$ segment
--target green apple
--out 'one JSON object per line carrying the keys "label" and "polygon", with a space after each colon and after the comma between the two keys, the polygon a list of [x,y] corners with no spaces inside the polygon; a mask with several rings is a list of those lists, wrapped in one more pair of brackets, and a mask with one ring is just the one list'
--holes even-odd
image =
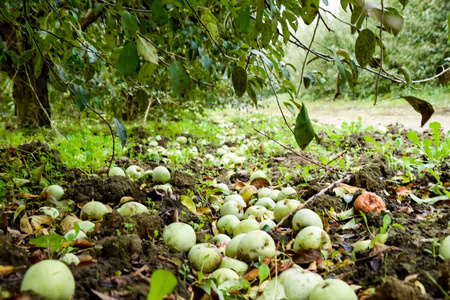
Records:
{"label": "green apple", "polygon": [[302,229],[297,235],[294,241],[294,246],[293,248],[296,253],[299,250],[315,249],[324,250],[331,250],[331,242],[329,237],[327,233],[322,229],[318,227],[314,226],[309,226]]}
{"label": "green apple", "polygon": [[309,295],[312,290],[314,286],[323,281],[322,277],[315,273],[310,272],[306,272],[301,269],[292,268],[285,271],[279,276],[280,282],[283,285],[287,299],[292,300],[308,300]]}
{"label": "green apple", "polygon": [[250,207],[245,211],[244,218],[245,219],[249,218],[249,216],[253,216],[255,218],[260,218],[264,216],[267,213],[268,209],[262,206],[255,205]]}
{"label": "green apple", "polygon": [[76,233],[75,229],[70,229],[64,236],[64,238],[68,241],[71,235],[74,237],[70,239],[73,240],[88,240],[88,238],[84,232],[81,229],[75,237],[75,233]]}
{"label": "green apple", "polygon": [[222,261],[218,268],[219,269],[224,268],[228,268],[234,270],[238,275],[242,276],[246,274],[249,267],[246,263],[236,259],[228,257],[227,258],[226,256],[222,258]]}
{"label": "green apple", "polygon": [[266,225],[272,230],[276,225],[276,223],[272,220],[264,220],[260,222],[260,229],[263,230],[263,229]]}
{"label": "green apple", "polygon": [[72,264],[77,265],[81,262],[80,261],[79,258],[75,255],[71,253],[67,253],[59,259],[61,261],[67,264],[68,265]]}
{"label": "green apple", "polygon": [[247,205],[245,201],[244,200],[241,195],[237,194],[233,194],[226,197],[225,196],[224,203],[225,203],[229,201],[235,201],[241,204],[243,206],[241,207],[246,207]]}
{"label": "green apple", "polygon": [[233,258],[235,258],[237,255],[238,248],[240,241],[247,235],[245,234],[240,234],[238,235],[233,237],[228,244],[227,243],[225,254],[226,252],[226,256]]}
{"label": "green apple", "polygon": [[226,281],[235,279],[239,279],[239,275],[233,270],[228,268],[218,268],[218,269],[211,273],[212,274],[208,277],[211,278],[216,278],[217,280],[217,284],[220,285]]}
{"label": "green apple", "polygon": [[220,218],[217,222],[217,227],[219,231],[219,232],[229,234],[227,235],[232,236],[233,233],[235,228],[240,222],[239,218],[234,215],[230,214],[231,215],[226,215]]}
{"label": "green apple", "polygon": [[131,201],[124,204],[118,209],[117,210],[121,215],[132,216],[136,214],[144,213],[148,213],[149,212],[148,208],[144,205],[140,203],[133,201]]}
{"label": "green apple", "polygon": [[[277,202],[273,210],[274,214],[275,220],[277,223],[279,222],[286,216],[290,213],[294,211],[300,206],[300,202],[296,200],[288,199],[287,199]],[[289,226],[291,222],[289,218],[284,221],[282,225],[285,226]]]}
{"label": "green apple", "polygon": [[271,198],[267,197],[263,197],[256,201],[254,205],[258,206],[262,206],[268,209],[269,210],[273,210],[276,204]]}
{"label": "green apple", "polygon": [[121,176],[126,177],[126,175],[122,168],[118,167],[112,167],[109,171],[109,176]]}
{"label": "green apple", "polygon": [[184,136],[179,136],[176,138],[176,142],[180,144],[187,144],[188,141],[186,137]]}
{"label": "green apple", "polygon": [[228,243],[231,239],[228,235],[224,234],[218,234],[214,236],[212,240],[213,240],[213,242],[217,245],[218,243],[222,243],[224,242]]}
{"label": "green apple", "polygon": [[250,183],[254,180],[258,178],[262,178],[267,179],[267,178],[266,174],[262,171],[260,170],[256,170],[258,171],[253,172],[251,176],[249,182],[250,180]]}
{"label": "green apple", "polygon": [[102,202],[96,201],[91,201],[84,205],[82,209],[82,213],[90,220],[102,220],[104,214],[108,213],[108,209]]}
{"label": "green apple", "polygon": [[320,283],[315,286],[312,290],[309,296],[309,300],[357,300],[358,298],[352,288],[345,282],[341,280],[337,279],[325,279]]}
{"label": "green apple", "polygon": [[285,289],[281,283],[278,277],[274,277],[265,287],[262,294],[258,299],[261,300],[284,300],[288,299],[285,294]]}
{"label": "green apple", "polygon": [[445,260],[446,259],[450,259],[450,236],[447,236],[442,240],[441,245],[439,250],[439,254],[443,256]]}
{"label": "green apple", "polygon": [[259,230],[260,228],[259,222],[257,221],[253,218],[250,218],[243,220],[235,227],[233,232],[233,236],[236,236],[243,233],[248,233],[254,230]]}
{"label": "green apple", "polygon": [[238,258],[244,261],[249,263],[253,261],[255,262],[263,260],[266,257],[275,255],[276,249],[275,243],[271,236],[264,231],[260,230],[255,230],[248,233],[243,237],[239,243],[237,253]]}
{"label": "green apple", "polygon": [[247,185],[249,186],[245,186],[240,192],[240,194],[246,203],[248,203],[254,194],[257,194],[257,190],[255,186],[251,185]]}
{"label": "green apple", "polygon": [[265,187],[258,189],[258,197],[260,198],[269,197],[269,196],[272,192],[273,191],[269,188]]}
{"label": "green apple", "polygon": [[30,290],[40,295],[46,299],[53,300],[61,300],[70,299],[73,297],[75,290],[75,281],[72,273],[68,267],[63,262],[56,260],[44,260],[30,267],[25,274],[21,286],[21,290],[22,292]]}
{"label": "green apple", "polygon": [[159,166],[155,168],[154,167],[152,176],[154,182],[165,183],[167,183],[170,179],[170,173],[168,169],[166,167],[162,166]]}
{"label": "green apple", "polygon": [[57,185],[51,185],[45,189],[46,192],[54,196],[58,201],[61,200],[62,196],[64,195],[64,191],[61,186]]}
{"label": "green apple", "polygon": [[308,226],[315,226],[320,228],[323,229],[323,224],[321,219],[318,214],[317,214],[313,211],[309,209],[303,208],[296,212],[292,220],[292,226],[294,231],[298,231]]}
{"label": "green apple", "polygon": [[220,264],[222,260],[222,257],[218,248],[214,245],[207,243],[201,243],[194,246],[189,250],[188,257],[189,260],[192,264],[195,270],[200,271],[205,273],[209,273],[215,270]]}
{"label": "green apple", "polygon": [[295,189],[291,187],[287,187],[282,189],[278,196],[277,201],[280,201],[286,199],[295,199],[297,198],[297,194]]}
{"label": "green apple", "polygon": [[280,193],[280,190],[274,190],[267,196],[276,202],[278,201],[278,197]]}
{"label": "green apple", "polygon": [[243,219],[244,214],[242,205],[235,201],[229,201],[225,203],[224,203],[220,209],[220,214],[221,216],[230,215],[234,215],[239,219]]}
{"label": "green apple", "polygon": [[164,230],[162,237],[164,242],[169,249],[174,252],[186,252],[190,250],[196,243],[196,235],[194,229],[190,225],[183,223],[179,222],[175,222],[168,225]]}
{"label": "green apple", "polygon": [[360,241],[355,244],[352,251],[351,256],[352,261],[356,261],[356,253],[359,252],[367,250],[373,248],[369,245],[371,244],[371,240],[363,240],[365,241]]}

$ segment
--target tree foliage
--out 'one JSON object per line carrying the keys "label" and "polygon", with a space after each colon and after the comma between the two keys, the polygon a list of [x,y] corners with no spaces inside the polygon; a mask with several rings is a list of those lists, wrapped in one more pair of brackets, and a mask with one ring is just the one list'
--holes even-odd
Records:
{"label": "tree foliage", "polygon": [[[69,93],[80,109],[100,101],[99,94],[108,94],[112,88],[122,90],[116,96],[125,96],[145,107],[151,98],[160,101],[161,95],[173,99],[169,101],[182,108],[204,105],[214,99],[228,99],[246,94],[256,105],[260,90],[270,87],[275,91],[287,92],[291,97],[290,108],[303,106],[297,98],[300,87],[293,84],[290,79],[292,72],[303,73],[284,62],[285,46],[291,44],[310,53],[310,59],[318,58],[335,65],[339,80],[338,92],[347,85],[354,90],[360,69],[367,69],[372,73],[400,84],[410,83],[380,69],[383,62],[374,55],[378,48],[384,55],[383,60],[387,60],[388,49],[377,26],[382,26],[385,34],[396,36],[401,32],[405,19],[395,7],[385,6],[361,0],[340,0],[341,9],[350,13],[349,28],[358,37],[354,49],[325,49],[321,52],[310,48],[294,34],[308,26],[326,26],[319,6],[328,7],[328,1],[310,0],[271,0],[243,1],[225,0],[218,1],[204,0],[141,0],[122,2],[70,0],[49,1],[45,0],[26,1],[6,0],[0,6],[1,67],[12,79],[16,73],[32,90],[39,77],[47,78],[53,89],[61,93]],[[305,85],[316,79],[313,73],[305,73]],[[26,99],[15,97],[16,106]],[[38,108],[41,96],[35,92]],[[399,1],[403,8],[408,1]],[[48,111],[48,106],[41,110]]]}

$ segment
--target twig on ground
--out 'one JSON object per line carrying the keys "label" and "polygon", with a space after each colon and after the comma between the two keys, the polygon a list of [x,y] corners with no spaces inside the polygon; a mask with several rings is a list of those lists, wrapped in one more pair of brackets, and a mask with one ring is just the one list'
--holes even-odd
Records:
{"label": "twig on ground", "polygon": [[[307,204],[313,200],[317,197],[324,194],[325,193],[336,185],[350,179],[351,178],[351,174],[347,174],[344,178],[342,178],[337,181],[333,182],[323,189],[318,193],[310,197],[306,202],[302,204],[302,208],[303,207]],[[282,225],[284,221],[290,217],[300,209],[298,207],[297,209],[291,212],[283,218],[280,221],[272,230],[275,230]]]}

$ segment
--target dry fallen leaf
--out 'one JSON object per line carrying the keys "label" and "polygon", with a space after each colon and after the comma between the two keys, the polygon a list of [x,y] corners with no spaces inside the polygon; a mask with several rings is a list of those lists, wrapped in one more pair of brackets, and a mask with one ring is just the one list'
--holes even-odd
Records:
{"label": "dry fallen leaf", "polygon": [[26,266],[17,266],[19,267],[13,266],[6,266],[0,265],[0,277],[4,277],[9,275],[16,271],[17,269],[26,268]]}
{"label": "dry fallen leaf", "polygon": [[20,220],[20,227],[21,231],[28,234],[32,234],[33,233],[33,229],[28,219],[28,217],[26,213],[25,213]]}
{"label": "dry fallen leaf", "polygon": [[267,179],[263,178],[260,177],[253,180],[250,184],[254,186],[258,189],[262,188],[263,187],[269,187],[270,185],[269,181]]}
{"label": "dry fallen leaf", "polygon": [[121,198],[119,204],[120,205],[126,203],[130,201],[133,201],[134,199],[133,197],[125,196]]}
{"label": "dry fallen leaf", "polygon": [[34,215],[30,217],[32,227],[35,229],[39,229],[42,228],[42,225],[51,225],[53,222],[53,218],[47,215]]}

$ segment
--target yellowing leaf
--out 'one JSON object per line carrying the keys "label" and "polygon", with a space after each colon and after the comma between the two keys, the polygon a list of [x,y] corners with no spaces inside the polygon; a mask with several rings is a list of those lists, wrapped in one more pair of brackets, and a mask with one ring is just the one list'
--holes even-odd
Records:
{"label": "yellowing leaf", "polygon": [[144,38],[140,36],[138,36],[137,43],[137,49],[139,53],[144,59],[157,65],[158,63],[158,56],[157,49],[148,41]]}
{"label": "yellowing leaf", "polygon": [[191,212],[196,213],[197,209],[195,204],[193,200],[190,197],[183,195],[180,196],[181,200],[181,203],[187,207]]}

